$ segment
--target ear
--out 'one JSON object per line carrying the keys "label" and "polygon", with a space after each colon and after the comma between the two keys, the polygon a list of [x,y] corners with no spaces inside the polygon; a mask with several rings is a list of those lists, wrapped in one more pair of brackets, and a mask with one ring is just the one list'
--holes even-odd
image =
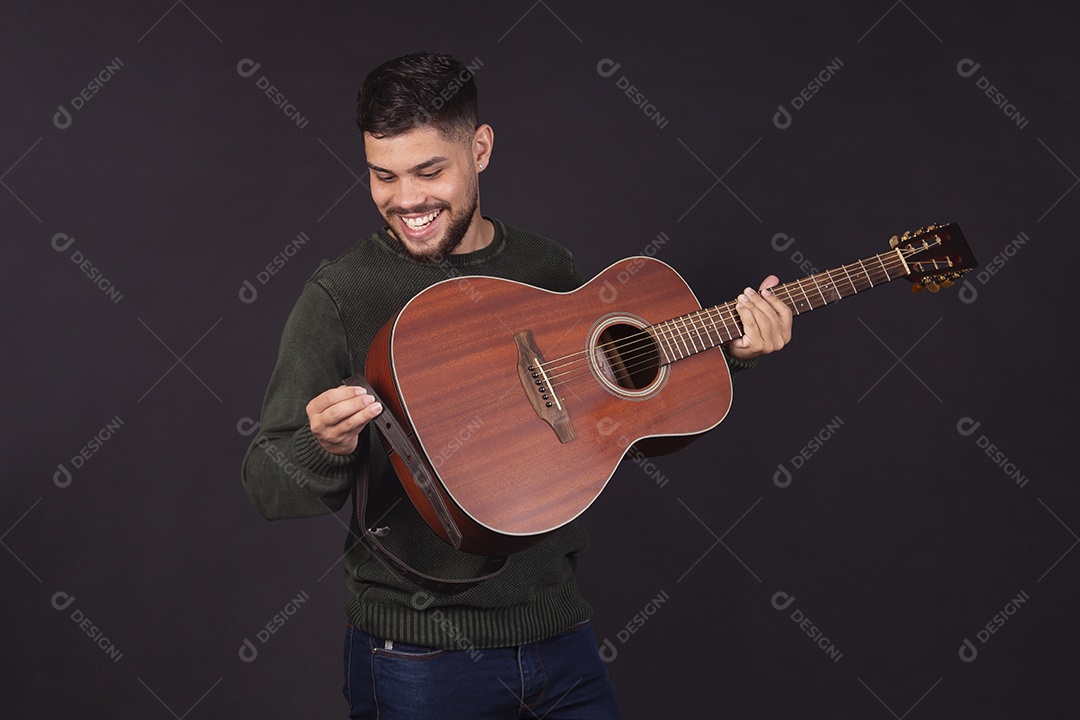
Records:
{"label": "ear", "polygon": [[471,150],[471,155],[478,172],[481,171],[489,166],[493,145],[493,130],[490,125],[484,124],[478,127],[474,134]]}

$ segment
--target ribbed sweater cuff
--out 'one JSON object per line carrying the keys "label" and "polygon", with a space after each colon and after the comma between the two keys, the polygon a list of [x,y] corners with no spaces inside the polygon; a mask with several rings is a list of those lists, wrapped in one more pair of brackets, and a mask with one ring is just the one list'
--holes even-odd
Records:
{"label": "ribbed sweater cuff", "polygon": [[727,359],[730,371],[735,373],[754,368],[757,363],[757,359],[743,360],[733,358],[729,355]]}
{"label": "ribbed sweater cuff", "polygon": [[302,467],[318,475],[328,476],[337,474],[341,469],[350,464],[357,458],[358,450],[348,455],[339,455],[328,452],[320,445],[307,424],[296,431],[293,441],[293,452],[297,463]]}

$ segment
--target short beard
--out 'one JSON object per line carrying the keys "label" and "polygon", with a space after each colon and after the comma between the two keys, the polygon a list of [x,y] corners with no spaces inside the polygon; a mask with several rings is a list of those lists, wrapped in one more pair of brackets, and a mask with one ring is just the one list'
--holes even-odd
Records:
{"label": "short beard", "polygon": [[386,221],[387,230],[397,240],[408,255],[419,262],[439,263],[447,256],[453,253],[461,244],[469,228],[478,209],[478,182],[474,181],[467,194],[465,211],[459,215],[452,213],[448,207],[444,205],[433,209],[440,209],[444,212],[450,212],[450,222],[445,231],[443,238],[432,250],[423,252],[414,252],[398,233],[391,218],[396,212],[387,212]]}

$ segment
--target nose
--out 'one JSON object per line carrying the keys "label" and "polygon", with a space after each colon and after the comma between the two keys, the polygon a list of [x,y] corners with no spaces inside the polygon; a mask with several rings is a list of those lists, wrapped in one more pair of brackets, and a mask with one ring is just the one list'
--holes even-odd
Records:
{"label": "nose", "polygon": [[426,200],[426,193],[421,183],[414,178],[406,177],[400,179],[395,190],[392,200],[392,204],[406,211],[412,208],[421,206]]}

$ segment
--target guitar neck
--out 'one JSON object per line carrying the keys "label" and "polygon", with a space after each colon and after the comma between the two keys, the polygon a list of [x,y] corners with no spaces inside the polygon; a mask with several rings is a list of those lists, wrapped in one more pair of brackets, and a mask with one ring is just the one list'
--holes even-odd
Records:
{"label": "guitar neck", "polygon": [[[899,248],[771,288],[770,292],[785,303],[797,316],[801,314],[907,275],[911,272]],[[648,331],[656,341],[666,364],[727,343],[742,336],[744,331],[736,306],[738,301],[732,301],[649,326]]]}

